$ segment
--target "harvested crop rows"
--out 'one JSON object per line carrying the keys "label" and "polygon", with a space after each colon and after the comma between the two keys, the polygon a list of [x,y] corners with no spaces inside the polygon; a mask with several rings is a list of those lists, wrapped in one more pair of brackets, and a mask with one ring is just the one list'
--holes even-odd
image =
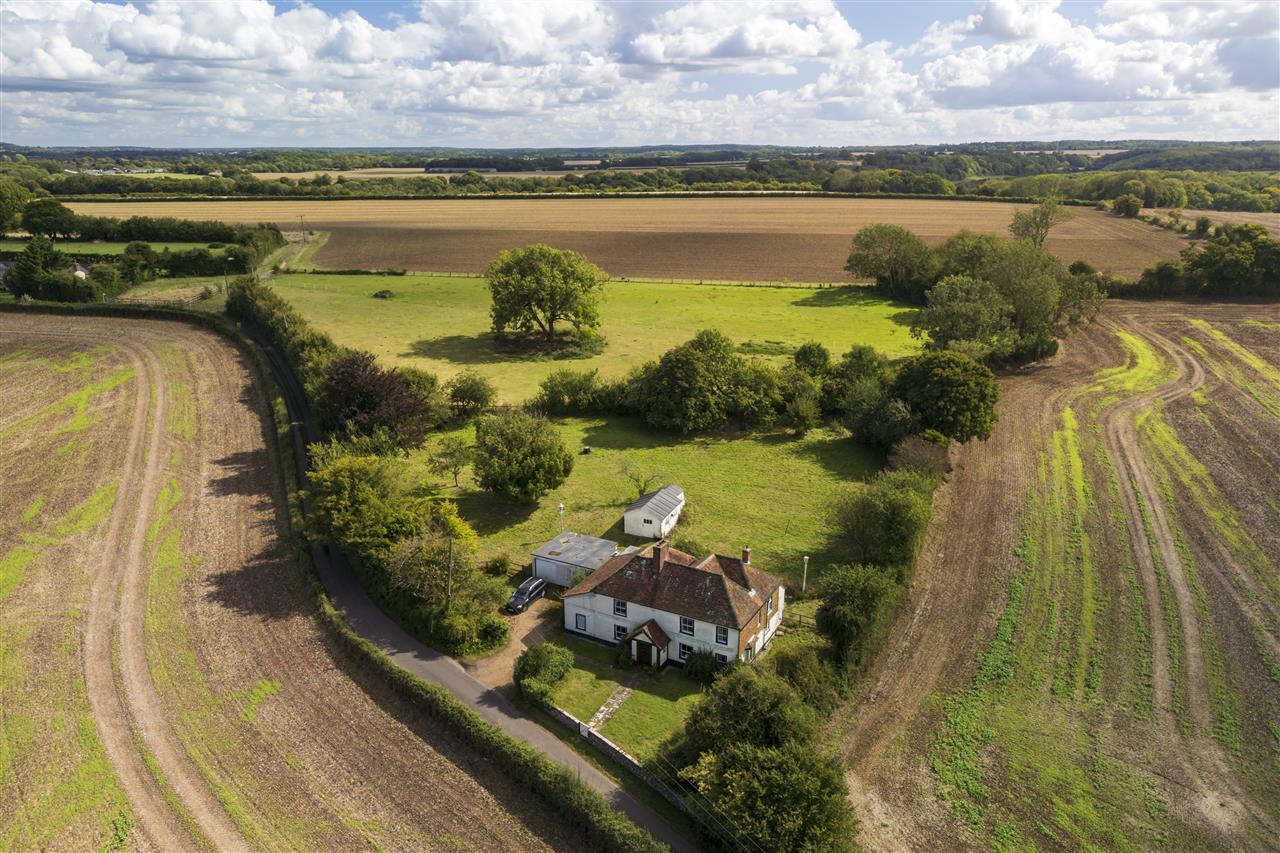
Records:
{"label": "harvested crop rows", "polygon": [[[1003,235],[1018,205],[990,202],[816,198],[654,198],[618,199],[386,200],[311,202],[263,201],[117,202],[71,204],[78,213],[113,216],[150,215],[247,222],[274,221],[287,228],[296,227],[301,214],[307,227],[332,231],[334,235],[314,260],[332,269],[391,268],[445,272],[479,272],[500,250],[539,241],[578,250],[614,275],[702,280],[847,281],[842,268],[853,232],[877,221],[900,224],[934,245],[962,228]],[[1073,208],[1074,219],[1054,229],[1047,247],[1069,262],[1080,258],[1121,275],[1135,276],[1154,261],[1174,257],[1188,241],[1174,234],[1137,221],[1116,218],[1088,208]]]}
{"label": "harvested crop rows", "polygon": [[312,615],[314,601],[282,531],[288,530],[267,395],[246,358],[221,338],[179,324],[0,314],[0,477],[6,485],[0,533],[0,844],[8,849],[366,848],[379,846],[519,850],[575,845],[528,804],[527,796],[373,683],[355,682],[340,667]]}
{"label": "harvested crop rows", "polygon": [[978,848],[1005,845],[1060,849],[1274,849],[1280,840],[1276,769],[1280,754],[1280,430],[1280,312],[1273,307],[1119,303],[1108,306],[1104,321],[1071,341],[1053,364],[1021,372],[1002,382],[1001,420],[989,445],[964,449],[924,549],[909,607],[854,702],[833,728],[841,736],[867,844],[877,849],[914,849],[945,833]]}

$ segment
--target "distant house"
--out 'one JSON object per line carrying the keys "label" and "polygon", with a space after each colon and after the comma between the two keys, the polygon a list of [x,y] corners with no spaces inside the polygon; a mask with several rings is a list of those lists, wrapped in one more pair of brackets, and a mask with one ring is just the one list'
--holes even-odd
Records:
{"label": "distant house", "polygon": [[572,586],[576,575],[592,573],[618,553],[618,543],[574,532],[563,532],[533,552],[533,575],[563,587]]}
{"label": "distant house", "polygon": [[781,624],[786,592],[779,578],[751,565],[749,548],[740,559],[713,554],[700,559],[670,547],[665,539],[642,549],[613,557],[588,577],[564,593],[565,630],[608,642],[628,642],[633,659],[652,666],[683,662],[696,651],[709,651],[723,664],[740,658],[749,661],[763,652]]}
{"label": "distant house", "polygon": [[668,484],[655,491],[644,495],[628,506],[624,512],[624,531],[630,535],[654,539],[665,538],[674,527],[685,504],[685,495],[683,489],[673,484]]}

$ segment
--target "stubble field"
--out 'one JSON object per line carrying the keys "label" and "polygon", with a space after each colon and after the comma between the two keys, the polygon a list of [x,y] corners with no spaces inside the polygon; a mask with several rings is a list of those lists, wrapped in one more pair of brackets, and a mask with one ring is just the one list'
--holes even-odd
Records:
{"label": "stubble field", "polygon": [[0,599],[0,843],[3,849],[546,849],[580,844],[529,806],[528,798],[437,727],[419,719],[372,680],[352,680],[332,652],[313,616],[314,599],[287,543],[288,529],[266,390],[243,354],[218,337],[180,324],[3,314],[0,321]]}
{"label": "stubble field", "polygon": [[1280,666],[1280,313],[1274,306],[1117,303],[1050,363],[1022,371],[1002,381],[1001,419],[989,444],[965,448],[952,481],[943,488],[905,615],[854,698],[832,723],[832,737],[841,740],[866,845],[873,849],[920,849],[937,837],[954,837],[956,849],[1267,850],[1280,844]]}
{"label": "stubble field", "polygon": [[[908,228],[933,245],[962,229],[1005,236],[1012,214],[1025,206],[991,202],[817,198],[654,198],[619,199],[371,200],[299,202],[279,201],[220,201],[71,203],[78,213],[111,216],[150,215],[246,222],[272,221],[293,229],[303,215],[306,228],[332,231],[332,237],[314,259],[318,265],[334,269],[395,268],[441,272],[479,272],[500,250],[537,242],[578,250],[613,275],[701,280],[848,281],[843,267],[852,234],[865,225],[887,221]],[[1053,230],[1046,246],[1069,263],[1079,258],[1120,275],[1135,276],[1157,260],[1174,257],[1189,241],[1168,231],[1087,208],[1073,208],[1074,218]]]}

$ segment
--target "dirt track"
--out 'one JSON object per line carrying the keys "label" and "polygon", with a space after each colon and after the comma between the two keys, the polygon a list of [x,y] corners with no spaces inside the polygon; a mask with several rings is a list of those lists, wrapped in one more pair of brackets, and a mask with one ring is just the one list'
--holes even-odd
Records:
{"label": "dirt track", "polygon": [[[1108,306],[1105,320],[1069,342],[1053,361],[1002,379],[1001,420],[987,445],[964,447],[956,472],[940,494],[906,611],[856,696],[832,725],[843,744],[854,800],[863,824],[863,843],[872,849],[921,849],[939,837],[955,838],[957,846],[987,846],[960,823],[935,791],[940,782],[926,760],[940,724],[942,699],[968,686],[1005,602],[1005,584],[1019,566],[1027,494],[1041,490],[1035,472],[1067,405],[1085,413],[1085,445],[1099,435],[1099,453],[1083,455],[1086,489],[1099,508],[1085,529],[1099,553],[1099,581],[1108,590],[1098,611],[1102,696],[1110,683],[1149,682],[1147,690],[1117,687],[1104,706],[1043,696],[1046,723],[1058,707],[1112,759],[1162,791],[1173,829],[1157,846],[1182,842],[1214,849],[1267,849],[1280,842],[1280,799],[1275,792],[1268,727],[1280,718],[1280,695],[1262,665],[1275,655],[1280,628],[1274,584],[1277,517],[1267,518],[1267,499],[1280,485],[1280,420],[1262,408],[1280,388],[1265,363],[1231,362],[1225,345],[1194,325],[1200,318],[1244,341],[1274,367],[1280,362],[1280,312],[1275,307],[1118,303]],[[1096,380],[1099,370],[1126,363],[1116,333],[1133,335],[1164,362],[1167,372],[1119,393]],[[1110,620],[1109,609],[1133,593],[1149,627],[1142,648],[1127,647],[1123,619]],[[1197,462],[1169,455],[1167,434],[1152,432],[1152,411],[1161,413],[1212,479],[1194,480]],[[1028,825],[1062,818],[1035,811],[1030,792],[1000,792],[1023,802]],[[1132,716],[1126,707],[1130,689],[1152,710]],[[1233,527],[1219,518],[1235,513],[1246,521]],[[999,781],[1003,761],[985,770]]]}
{"label": "dirt track", "polygon": [[[0,315],[0,354],[26,346],[75,348],[97,343],[116,349],[135,372],[130,395],[117,394],[94,405],[92,416],[128,435],[99,465],[118,465],[119,489],[109,516],[91,536],[76,542],[70,561],[37,562],[5,620],[38,612],[34,594],[55,596],[79,571],[92,581],[82,622],[81,671],[98,737],[128,803],[128,846],[156,849],[282,847],[345,849],[374,847],[521,850],[580,846],[530,807],[527,796],[373,683],[357,683],[342,670],[313,619],[305,579],[282,540],[283,500],[263,387],[244,356],[220,338],[179,324]],[[28,843],[56,847],[97,846],[94,827],[72,813],[57,835]],[[0,836],[23,839],[23,824],[0,820]],[[39,804],[24,797],[16,803],[17,815]],[[18,762],[18,775],[39,770]]]}

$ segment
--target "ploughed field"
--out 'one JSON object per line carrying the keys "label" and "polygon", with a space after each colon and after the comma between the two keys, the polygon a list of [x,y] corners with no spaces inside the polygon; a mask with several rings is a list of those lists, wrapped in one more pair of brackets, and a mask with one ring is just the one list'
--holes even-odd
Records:
{"label": "ploughed field", "polygon": [[1280,846],[1280,346],[1280,310],[1274,305],[1112,302],[1099,322],[1065,343],[1056,359],[1003,377],[999,421],[989,443],[964,447],[950,481],[943,486],[906,609],[857,693],[831,723],[832,738],[840,738],[867,849],[924,849],[946,836],[954,849],[1268,850]]}
{"label": "ploughed field", "polygon": [[0,314],[0,644],[0,849],[352,849],[381,848],[518,850],[581,847],[580,840],[549,824],[518,791],[436,726],[417,718],[376,683],[348,676],[313,616],[315,601],[291,548],[269,395],[247,358],[221,337],[179,323]]}
{"label": "ploughed field", "polygon": [[[332,237],[314,258],[318,265],[334,269],[391,268],[441,272],[479,272],[500,250],[537,242],[578,250],[613,275],[701,280],[848,281],[843,268],[853,233],[865,225],[884,222],[902,225],[934,245],[963,228],[1005,236],[1012,214],[1025,206],[993,202],[772,197],[682,198],[644,198],[285,201],[215,201],[70,203],[78,213],[112,216],[151,215],[244,222],[272,221],[296,229],[301,214],[306,228],[332,231]],[[1054,229],[1046,246],[1068,262],[1083,258],[1099,268],[1132,277],[1156,261],[1174,257],[1189,241],[1168,231],[1087,208],[1071,208],[1076,217]]]}

